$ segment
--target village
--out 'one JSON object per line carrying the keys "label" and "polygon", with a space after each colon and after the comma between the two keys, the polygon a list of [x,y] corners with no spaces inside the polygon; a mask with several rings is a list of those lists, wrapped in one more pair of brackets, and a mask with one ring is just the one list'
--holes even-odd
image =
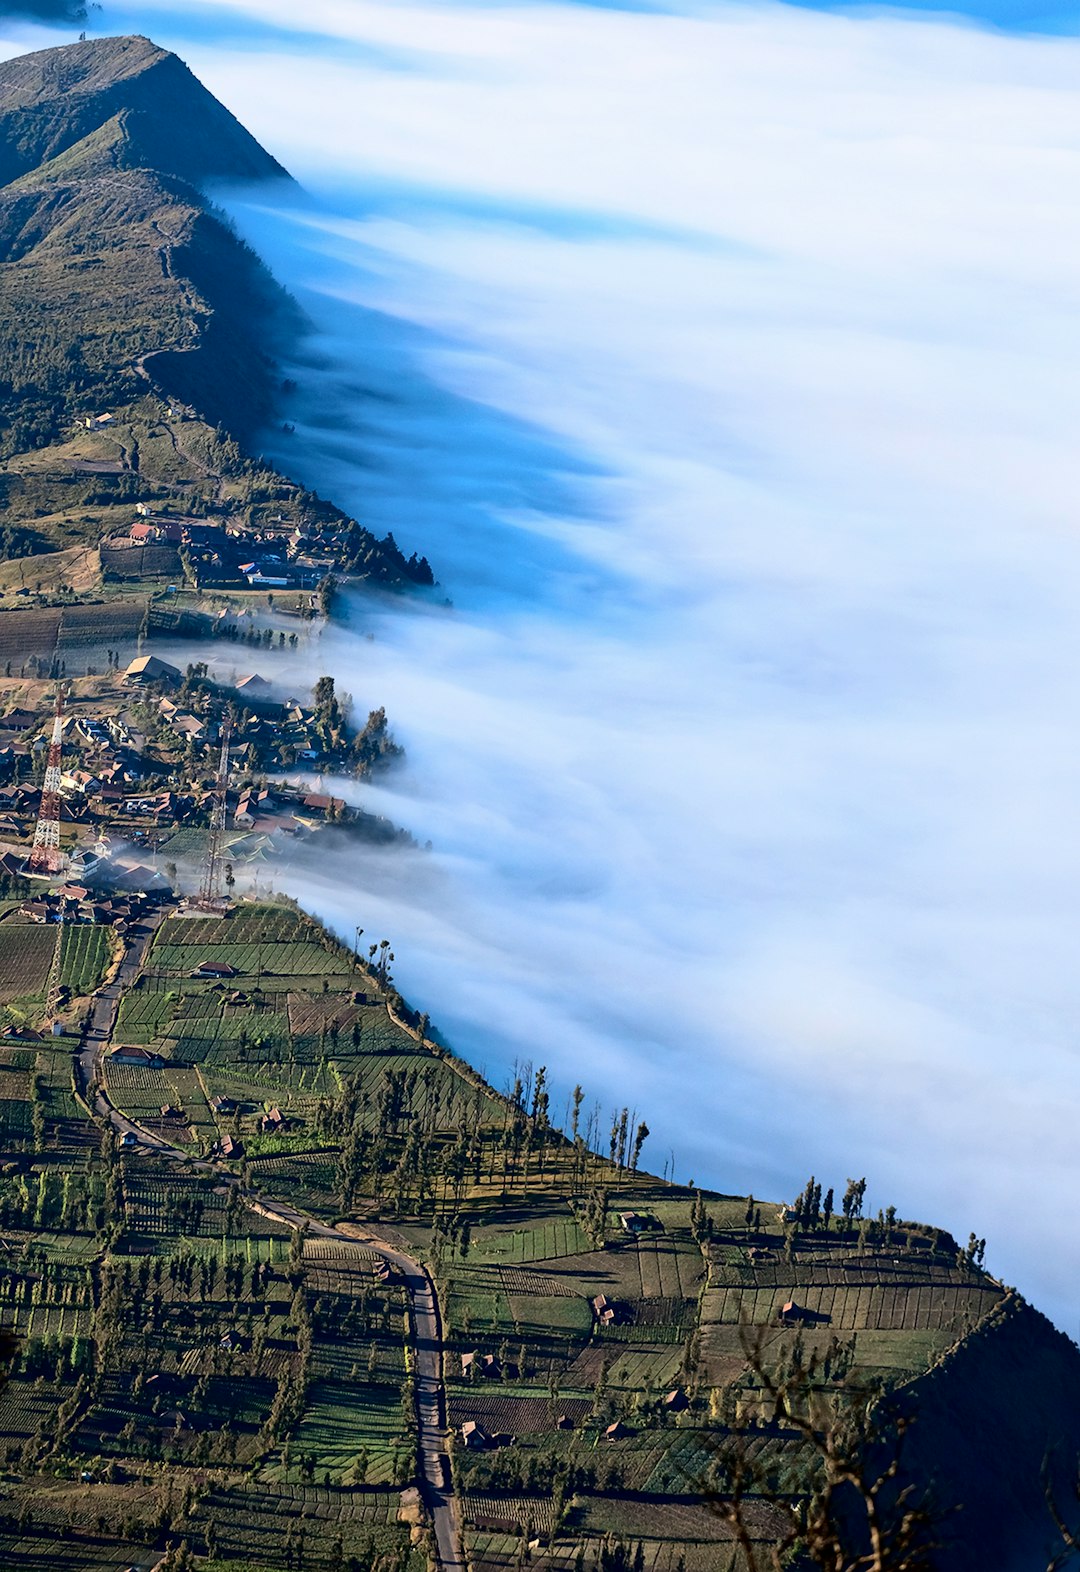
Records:
{"label": "village", "polygon": [[[336,697],[332,679],[320,679],[315,703],[274,699],[270,682],[254,671],[228,686],[211,682],[202,663],[182,670],[156,655],[138,655],[96,698],[77,691],[66,695],[58,722],[60,745],[53,808],[69,874],[77,883],[108,870],[121,887],[150,889],[174,882],[176,862],[201,855],[215,805],[224,804],[224,825],[231,854],[240,862],[266,856],[330,826],[358,829],[387,840],[396,833],[385,822],[348,805],[342,797],[284,777],[286,770],[366,775],[399,755],[382,710],[372,712],[363,728],[354,733]],[[0,716],[0,872],[18,877],[42,813],[50,751],[48,711],[19,704]],[[71,919],[56,906],[44,920]]]}
{"label": "village", "polygon": [[[194,590],[306,592],[298,606],[312,616],[318,607],[317,591],[333,576],[346,576],[362,571],[371,547],[369,536],[354,520],[343,518],[298,519],[278,513],[268,516],[224,510],[207,515],[173,512],[164,505],[136,502],[130,520],[112,531],[100,544],[102,582],[173,578]],[[424,582],[430,582],[430,571],[424,576],[416,558],[407,565]]]}

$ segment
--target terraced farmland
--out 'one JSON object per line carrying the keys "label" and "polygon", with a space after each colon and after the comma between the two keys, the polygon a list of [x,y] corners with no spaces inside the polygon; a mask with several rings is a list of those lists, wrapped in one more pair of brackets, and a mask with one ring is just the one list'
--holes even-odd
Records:
{"label": "terraced farmland", "polygon": [[16,671],[31,655],[41,659],[83,648],[123,648],[135,643],[146,612],[146,601],[137,597],[63,607],[6,610],[0,620],[0,662],[11,662]]}
{"label": "terraced farmland", "polygon": [[[302,1561],[316,1572],[384,1556],[381,1572],[421,1572],[397,1513],[398,1491],[416,1477],[403,1290],[376,1275],[374,1253],[338,1239],[305,1239],[247,1209],[228,1175],[315,1218],[371,1217],[437,1264],[447,1346],[448,1412],[470,1564],[494,1572],[520,1566],[521,1532],[540,1536],[529,1565],[578,1572],[618,1553],[655,1572],[745,1572],[721,1526],[695,1499],[732,1442],[729,1425],[747,1427],[739,1445],[781,1492],[805,1489],[807,1459],[795,1437],[767,1430],[747,1370],[747,1338],[757,1332],[770,1359],[817,1347],[855,1376],[908,1384],[1001,1300],[1001,1288],[928,1230],[877,1240],[869,1223],[786,1240],[779,1220],[749,1227],[745,1204],[714,1197],[708,1227],[695,1220],[695,1197],[564,1142],[531,1113],[526,1092],[513,1104],[422,1042],[350,952],[289,907],[242,905],[228,918],[167,919],[121,1003],[115,1039],[155,1049],[160,1066],[104,1062],[108,1096],[130,1118],[193,1157],[234,1141],[230,1161],[208,1173],[104,1145],[72,1097],[69,1047],[48,1041],[8,1047],[0,1057],[0,1228],[11,1252],[0,1256],[0,1315],[23,1335],[27,1355],[0,1401],[0,1452],[16,1470],[18,1501],[48,1497],[33,1530],[0,1538],[0,1561],[27,1572],[44,1553],[46,1525],[99,1524],[70,1567],[108,1566],[150,1536],[168,1498],[188,1542],[270,1572]],[[109,957],[101,930],[10,924],[0,924],[19,989],[56,977],[74,990],[91,986]],[[56,1415],[63,1412],[71,1478],[46,1473]],[[192,976],[207,961],[225,963],[236,976]],[[480,1426],[481,1445],[463,1445],[463,1425]]]}
{"label": "terraced farmland", "polygon": [[39,995],[44,992],[57,949],[58,929],[50,926],[15,922],[9,919],[0,923],[0,1004]]}
{"label": "terraced farmland", "polygon": [[58,982],[77,994],[87,994],[99,985],[110,956],[109,930],[103,926],[90,924],[67,925],[61,929]]}

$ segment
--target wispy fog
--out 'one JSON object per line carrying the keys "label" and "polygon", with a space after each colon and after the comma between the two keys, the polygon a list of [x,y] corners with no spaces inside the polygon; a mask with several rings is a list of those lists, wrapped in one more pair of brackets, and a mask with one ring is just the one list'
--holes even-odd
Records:
{"label": "wispy fog", "polygon": [[[292,0],[248,1],[159,12],[153,25],[308,188],[291,211],[233,202],[239,223],[317,323],[289,436],[267,438],[290,468],[435,564],[441,591],[423,606],[353,599],[350,622],[277,676],[286,687],[330,669],[363,705],[384,702],[409,755],[404,771],[363,798],[435,850],[327,859],[302,893],[344,928],[392,938],[401,988],[499,1081],[517,1056],[648,1118],[651,1164],[743,1193],[792,1194],[813,1170],[829,1184],[867,1173],[873,1202],[989,1236],[989,1263],[1075,1330],[1080,1244],[1069,1225],[1080,1109],[1080,783],[1079,702],[1080,48],[1074,40],[997,37],[945,20],[712,6],[684,16],[601,8],[310,1],[294,34]],[[106,8],[109,29],[151,26],[143,6]]]}

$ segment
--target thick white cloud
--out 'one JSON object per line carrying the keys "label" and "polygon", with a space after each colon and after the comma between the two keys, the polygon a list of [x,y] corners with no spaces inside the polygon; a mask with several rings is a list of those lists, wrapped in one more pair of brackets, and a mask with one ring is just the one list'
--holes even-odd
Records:
{"label": "thick white cloud", "polygon": [[309,373],[289,460],[324,490],[432,557],[454,610],[357,605],[354,632],[327,632],[307,667],[336,670],[360,701],[386,702],[410,753],[406,773],[370,799],[436,847],[431,857],[367,857],[312,884],[323,911],[394,939],[401,984],[498,1079],[519,1054],[649,1119],[656,1167],[674,1147],[679,1175],[768,1194],[867,1172],[874,1202],[989,1235],[991,1263],[1074,1327],[1078,1248],[1063,1241],[1080,1103],[1078,941],[1080,930],[1077,366],[1080,362],[1080,48],[1075,41],[1001,38],[947,20],[828,16],[768,5],[666,17],[553,6],[507,8],[314,1],[298,26],[286,0],[249,0],[180,17],[162,5],[158,30],[318,197],[287,212],[238,207],[238,219],[313,313],[329,365]]}

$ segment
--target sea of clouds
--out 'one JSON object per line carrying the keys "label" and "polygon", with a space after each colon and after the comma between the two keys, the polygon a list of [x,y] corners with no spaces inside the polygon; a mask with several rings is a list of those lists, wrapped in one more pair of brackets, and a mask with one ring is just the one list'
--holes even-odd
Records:
{"label": "sea of clouds", "polygon": [[[434,845],[431,853],[357,853],[290,875],[290,886],[341,927],[392,939],[401,989],[500,1084],[518,1059],[544,1063],[563,1092],[580,1080],[605,1111],[629,1103],[649,1122],[651,1166],[737,1192],[791,1196],[813,1170],[826,1185],[866,1173],[871,1202],[989,1237],[988,1264],[1076,1331],[1075,1131],[1080,1123],[1080,518],[1080,45],[1072,38],[995,34],[958,19],[709,4],[657,7],[263,0],[175,7],[106,6],[108,31],[144,30],[177,52],[304,184],[302,194],[228,197],[231,212],[313,320],[289,435],[267,436],[290,470],[434,563],[440,591],[419,603],[351,597],[348,618],[289,666],[258,660],[283,690],[332,670],[360,707],[387,705],[408,765],[357,798]],[[5,53],[56,37],[21,30],[2,41]]]}

